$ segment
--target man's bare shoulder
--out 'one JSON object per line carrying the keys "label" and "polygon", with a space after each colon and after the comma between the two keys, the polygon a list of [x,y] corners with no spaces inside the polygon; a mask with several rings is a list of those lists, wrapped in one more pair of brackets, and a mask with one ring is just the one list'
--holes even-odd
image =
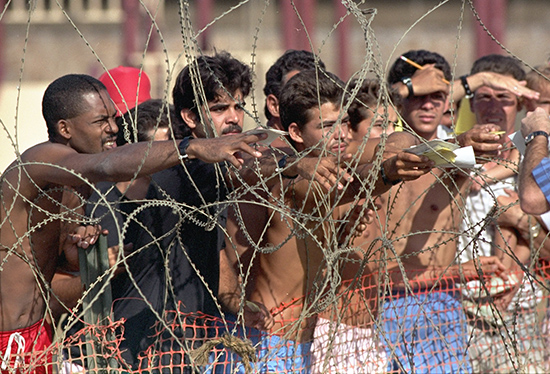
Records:
{"label": "man's bare shoulder", "polygon": [[4,172],[4,178],[10,178],[21,175],[21,171],[24,170],[23,175],[31,179],[38,186],[43,186],[49,183],[71,185],[78,185],[83,183],[81,178],[76,175],[80,170],[79,165],[83,165],[83,159],[79,156],[85,156],[80,154],[70,147],[66,145],[47,141],[33,146],[22,153],[20,158],[14,161]]}
{"label": "man's bare shoulder", "polygon": [[26,150],[21,156],[22,158],[24,157],[30,160],[34,159],[39,160],[54,160],[60,157],[64,157],[69,154],[78,154],[75,150],[67,145],[59,143],[49,142],[51,141],[46,141],[35,145]]}
{"label": "man's bare shoulder", "polygon": [[78,154],[75,150],[68,146],[63,144],[47,141],[35,145],[26,150],[21,156],[21,160],[24,162],[37,162],[56,163],[70,155],[74,155]]}
{"label": "man's bare shoulder", "polygon": [[15,159],[3,172],[4,175],[9,172],[18,169],[22,166],[33,165],[42,163],[49,164],[53,164],[61,157],[65,157],[68,155],[76,153],[73,149],[67,146],[46,141],[35,145],[29,148],[22,153],[19,158]]}

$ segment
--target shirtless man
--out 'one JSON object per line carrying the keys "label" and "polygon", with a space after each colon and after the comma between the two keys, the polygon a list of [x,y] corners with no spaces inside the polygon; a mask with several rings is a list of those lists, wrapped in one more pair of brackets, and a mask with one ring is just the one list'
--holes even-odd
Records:
{"label": "shirtless man", "polygon": [[[378,295],[377,284],[378,252],[375,245],[375,239],[380,236],[380,222],[384,222],[385,216],[378,197],[372,200],[363,199],[335,207],[334,211],[342,226],[338,231],[338,241],[342,254],[339,266],[342,279],[342,285],[328,307],[319,315],[314,332],[312,373],[322,373],[329,372],[348,373],[365,372],[374,373],[385,372],[387,364],[385,349],[379,343],[373,326],[376,320]],[[386,137],[394,131],[399,116],[393,107],[399,107],[399,98],[393,89],[388,90],[388,96],[384,92],[379,80],[373,79],[353,80],[349,85],[348,92],[354,92],[358,89],[356,95],[349,94],[349,107],[347,111],[349,118],[350,151],[356,145],[363,155],[373,154],[380,137]]]}
{"label": "shirtless man", "polygon": [[45,370],[43,357],[39,363],[36,352],[47,348],[51,342],[50,312],[46,308],[50,295],[49,285],[57,266],[61,251],[66,250],[73,254],[75,246],[87,247],[96,240],[97,232],[89,227],[66,231],[67,222],[87,222],[81,218],[83,206],[81,197],[88,196],[90,184],[100,181],[126,181],[136,176],[147,175],[179,163],[182,154],[209,162],[229,161],[239,168],[241,161],[234,153],[245,152],[257,156],[256,152],[248,143],[256,142],[263,137],[245,134],[223,139],[198,139],[189,141],[188,146],[178,151],[179,141],[156,142],[151,145],[138,143],[116,149],[116,134],[118,129],[115,123],[116,110],[103,84],[94,78],[84,75],[66,75],[56,80],[48,86],[43,99],[43,113],[48,129],[49,140],[30,148],[8,167],[2,176],[2,207],[0,211],[0,235],[2,266],[0,273],[1,352],[5,353],[10,337],[21,342],[25,352],[32,352],[34,363],[29,363],[27,355],[25,364],[13,357],[4,366],[29,365],[39,372]]}
{"label": "shirtless man", "polygon": [[[284,52],[267,71],[265,77],[264,93],[266,97],[265,101],[264,112],[267,119],[267,126],[274,129],[283,130],[281,123],[279,112],[279,99],[282,88],[287,81],[293,76],[301,71],[318,68],[324,70],[326,69],[324,62],[317,57],[311,52],[303,50],[293,50],[291,49]],[[283,139],[278,139],[271,145],[274,147],[288,147],[288,143]]]}
{"label": "shirtless man", "polygon": [[[503,271],[503,265],[494,257],[484,258],[458,266],[454,264],[457,253],[457,241],[463,209],[461,194],[465,192],[469,175],[461,170],[434,169],[431,173],[391,189],[384,197],[383,206],[388,207],[386,222],[382,223],[381,229],[386,242],[382,247],[381,260],[387,263],[388,276],[393,284],[387,290],[381,313],[385,331],[382,340],[390,360],[389,371],[411,372],[412,368],[418,373],[434,370],[441,372],[469,372],[468,357],[466,353],[467,337],[464,314],[460,302],[453,297],[452,281],[476,276],[481,264],[484,274]],[[422,96],[412,95],[403,99],[401,113],[405,122],[405,130],[414,132],[424,141],[449,137],[440,128],[439,124],[445,110],[448,90],[442,89]],[[478,126],[456,138],[460,146],[473,145],[475,150],[489,152],[500,149],[499,136],[490,133],[496,126]],[[432,64],[443,73],[447,80],[451,79],[450,67],[442,56],[425,50],[408,51],[404,56],[421,65]],[[413,75],[416,69],[398,58],[389,72],[388,83],[393,84]],[[445,277],[445,282],[441,282],[441,277]]]}
{"label": "shirtless man", "polygon": [[[381,179],[371,164],[360,164],[351,172],[355,181],[344,185],[343,189],[333,188],[327,193],[318,182],[304,179],[300,177],[294,178],[283,170],[281,181],[271,189],[268,199],[249,202],[256,207],[255,217],[267,217],[266,230],[257,237],[247,237],[246,232],[241,231],[238,211],[229,216],[226,252],[237,269],[241,269],[246,288],[247,299],[261,303],[271,310],[276,323],[267,337],[256,331],[249,331],[247,337],[260,344],[260,359],[270,370],[289,371],[305,370],[309,364],[309,352],[317,314],[323,304],[321,299],[327,290],[337,285],[332,283],[336,274],[326,270],[334,266],[331,257],[338,246],[335,230],[336,225],[332,217],[333,207],[353,201],[358,194],[367,198],[385,192],[390,186]],[[315,71],[304,71],[291,78],[281,92],[279,109],[283,126],[289,133],[290,141],[301,155],[308,155],[320,159],[326,155],[344,156],[348,143],[347,119],[340,109],[343,83],[334,75],[322,72],[317,76]],[[401,151],[381,164],[385,181],[406,180],[417,178],[430,170],[433,164],[425,158]],[[414,138],[402,133],[395,145],[408,147],[414,143]]]}

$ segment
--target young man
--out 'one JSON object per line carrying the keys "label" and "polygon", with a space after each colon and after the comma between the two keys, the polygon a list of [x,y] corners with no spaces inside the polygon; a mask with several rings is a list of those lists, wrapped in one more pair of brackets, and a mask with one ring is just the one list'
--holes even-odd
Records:
{"label": "young man", "polygon": [[[341,189],[333,188],[327,192],[317,181],[287,175],[283,169],[279,183],[271,188],[267,197],[258,196],[254,201],[242,201],[229,216],[226,252],[243,280],[247,299],[265,305],[272,313],[276,323],[268,334],[249,330],[246,336],[259,345],[260,370],[299,372],[309,370],[311,342],[319,308],[323,308],[321,300],[332,287],[338,288],[337,281],[331,284],[333,266],[338,246],[337,224],[332,218],[333,208],[361,197],[369,198],[387,190],[391,182],[399,179],[410,180],[428,172],[432,165],[427,159],[405,152],[401,152],[382,163],[382,179],[372,165],[361,163],[351,170],[355,180]],[[282,125],[289,133],[289,139],[301,156],[309,156],[321,159],[325,156],[342,158],[346,153],[348,142],[347,116],[341,111],[342,82],[331,73],[311,71],[302,71],[290,79],[281,91],[279,107]],[[258,217],[267,217],[264,231],[257,236],[250,236],[242,225],[242,206],[248,204],[248,213]],[[410,146],[415,141],[405,133],[393,145],[399,148]]]}
{"label": "young man", "polygon": [[[390,361],[388,371],[397,371],[422,373],[431,371],[446,372],[469,372],[470,368],[467,352],[467,333],[462,305],[456,297],[454,282],[466,277],[475,277],[480,266],[486,274],[503,270],[502,264],[493,256],[459,266],[454,264],[457,253],[457,243],[463,211],[463,201],[461,196],[466,190],[469,178],[467,171],[438,169],[413,181],[394,187],[383,198],[382,206],[386,207],[386,221],[381,224],[384,240],[381,250],[381,260],[388,264],[384,275],[390,279],[381,308],[381,322],[385,330],[381,338]],[[436,91],[420,96],[413,93],[402,100],[402,113],[405,131],[411,131],[423,141],[449,137],[448,132],[440,128],[440,122],[446,108],[447,92],[444,87]],[[473,145],[475,150],[490,153],[499,150],[498,136],[490,133],[497,126],[477,126],[470,131],[459,136],[456,140],[462,146]],[[451,78],[450,68],[446,60],[437,53],[421,50],[405,52],[405,57],[423,66],[430,65],[440,70],[447,81]],[[404,81],[415,73],[416,69],[401,59],[397,59],[390,70],[388,80],[389,85]]]}
{"label": "young man", "polygon": [[283,130],[280,119],[279,110],[279,101],[280,93],[283,87],[290,78],[301,71],[315,69],[326,70],[325,64],[311,52],[303,50],[287,50],[267,71],[265,77],[266,82],[263,89],[266,99],[264,110],[265,115],[268,121],[266,126],[278,129]]}
{"label": "young man", "polygon": [[350,121],[350,130],[351,140],[358,142],[362,142],[365,138],[378,138],[384,134],[388,135],[394,132],[398,117],[395,108],[399,108],[401,99],[399,97],[396,90],[390,88],[388,97],[383,96],[380,82],[374,79],[366,79],[363,81],[353,81],[348,89],[349,92],[353,92],[358,84],[360,84],[356,95],[348,108],[348,113]]}
{"label": "young man", "polygon": [[118,130],[114,120],[116,111],[103,84],[94,78],[84,75],[67,75],[56,80],[48,86],[43,99],[43,113],[48,129],[49,140],[30,148],[6,169],[2,177],[2,207],[0,211],[0,238],[3,266],[0,276],[1,350],[5,354],[10,337],[23,336],[24,352],[33,352],[32,358],[38,362],[30,363],[28,354],[23,364],[14,357],[4,364],[10,367],[28,364],[31,370],[43,371],[44,358],[36,353],[48,347],[51,339],[50,316],[47,305],[51,296],[49,286],[62,251],[68,259],[75,253],[75,246],[87,247],[95,242],[98,232],[91,227],[69,228],[73,222],[84,224],[81,197],[88,195],[90,184],[104,180],[130,180],[135,176],[146,175],[180,163],[181,156],[186,154],[190,158],[199,158],[212,162],[228,160],[239,167],[240,163],[235,152],[257,153],[247,143],[259,140],[258,136],[241,136],[225,140],[190,141],[186,148],[176,149],[179,142],[169,141],[155,143],[149,148],[147,144],[138,144],[116,149],[116,134]]}
{"label": "young man", "polygon": [[[312,373],[339,372],[386,372],[387,359],[384,347],[380,343],[374,328],[377,312],[377,301],[378,297],[377,280],[378,254],[375,248],[376,238],[380,237],[380,225],[373,222],[384,222],[383,210],[380,208],[379,197],[371,199],[362,199],[334,207],[335,222],[342,222],[338,231],[338,241],[342,255],[336,266],[341,274],[342,284],[339,288],[335,288],[335,296],[319,316],[316,323],[312,352]],[[390,89],[387,95],[379,81],[374,79],[353,80],[349,85],[346,99],[350,101],[347,112],[349,117],[349,139],[352,144],[347,150],[357,147],[358,151],[364,155],[374,154],[381,137],[387,138],[394,130],[394,126],[397,121],[397,114],[393,107],[399,105],[399,99],[394,90]]]}

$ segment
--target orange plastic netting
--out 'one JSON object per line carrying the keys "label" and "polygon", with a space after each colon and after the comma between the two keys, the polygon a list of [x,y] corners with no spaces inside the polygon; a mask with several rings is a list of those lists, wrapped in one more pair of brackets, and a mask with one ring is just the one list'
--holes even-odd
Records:
{"label": "orange plastic netting", "polygon": [[[168,310],[156,325],[154,344],[140,356],[140,368],[132,370],[125,365],[121,355],[120,343],[125,321],[108,321],[102,325],[88,325],[72,336],[56,336],[56,342],[43,352],[17,356],[14,344],[11,357],[5,356],[3,372],[39,372],[46,356],[54,362],[47,365],[49,372],[74,373],[83,372],[83,365],[97,368],[108,367],[109,372],[153,372],[180,373],[193,371],[224,373],[250,372],[373,373],[422,371],[427,372],[547,372],[550,368],[548,292],[545,287],[550,269],[545,263],[528,275],[521,273],[511,274],[506,281],[496,277],[461,283],[446,278],[426,280],[398,290],[377,285],[372,274],[365,276],[359,287],[350,288],[351,283],[343,285],[336,301],[308,319],[314,323],[313,340],[298,343],[288,337],[305,326],[300,318],[284,321],[285,325],[268,333],[244,327],[241,321],[232,316],[216,317],[198,313],[186,314]],[[275,311],[290,308],[296,309],[298,316],[307,306],[309,298],[305,297]],[[72,356],[75,346],[81,355]]]}

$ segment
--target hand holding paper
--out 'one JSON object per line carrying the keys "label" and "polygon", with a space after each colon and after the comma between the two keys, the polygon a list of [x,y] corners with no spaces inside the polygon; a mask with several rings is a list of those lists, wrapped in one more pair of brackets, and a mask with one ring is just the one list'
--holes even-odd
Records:
{"label": "hand holding paper", "polygon": [[472,147],[470,146],[461,148],[459,145],[438,139],[435,139],[419,145],[413,146],[405,151],[418,155],[423,155],[434,161],[436,166],[443,168],[453,167],[470,168],[475,165],[475,155]]}

